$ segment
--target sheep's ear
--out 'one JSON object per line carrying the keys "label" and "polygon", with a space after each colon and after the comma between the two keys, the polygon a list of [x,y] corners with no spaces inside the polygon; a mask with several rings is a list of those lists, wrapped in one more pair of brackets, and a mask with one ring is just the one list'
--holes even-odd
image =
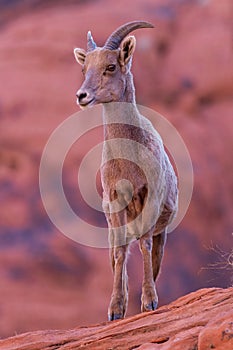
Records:
{"label": "sheep's ear", "polygon": [[86,56],[86,51],[84,49],[76,48],[74,50],[74,55],[77,62],[82,65],[84,64]]}
{"label": "sheep's ear", "polygon": [[120,51],[120,55],[119,59],[122,66],[126,65],[130,60],[134,52],[136,45],[136,40],[134,36],[129,36],[124,39],[121,45]]}

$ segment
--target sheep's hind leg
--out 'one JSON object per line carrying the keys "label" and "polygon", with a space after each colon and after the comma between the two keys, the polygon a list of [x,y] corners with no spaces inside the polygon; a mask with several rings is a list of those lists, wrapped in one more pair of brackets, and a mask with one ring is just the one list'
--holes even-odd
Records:
{"label": "sheep's hind leg", "polygon": [[153,239],[152,232],[149,232],[141,237],[140,240],[140,249],[142,254],[143,260],[143,279],[142,288],[141,307],[141,312],[154,310],[157,308],[158,300],[153,277],[152,255],[153,243]]}
{"label": "sheep's hind leg", "polygon": [[164,252],[164,247],[166,242],[166,238],[167,234],[166,231],[163,232],[157,235],[153,236],[153,240],[152,257],[153,275],[154,280],[155,282],[157,277],[158,277],[160,269],[163,256]]}

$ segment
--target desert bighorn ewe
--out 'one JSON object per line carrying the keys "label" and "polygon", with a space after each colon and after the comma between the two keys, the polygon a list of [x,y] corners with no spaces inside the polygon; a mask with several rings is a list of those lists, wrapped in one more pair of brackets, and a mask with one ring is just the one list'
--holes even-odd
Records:
{"label": "desert bighorn ewe", "polygon": [[77,94],[77,101],[81,108],[98,104],[103,104],[104,142],[103,148],[101,172],[101,178],[103,189],[103,208],[107,219],[109,230],[110,256],[114,275],[113,290],[108,312],[109,320],[123,318],[126,312],[128,300],[128,288],[126,267],[128,246],[136,237],[139,241],[143,259],[143,278],[141,304],[141,311],[153,310],[157,307],[158,299],[155,287],[155,281],[159,273],[166,237],[166,228],[176,214],[178,199],[177,180],[173,168],[165,151],[160,137],[149,121],[139,113],[135,100],[135,92],[132,75],[130,71],[132,58],[135,48],[136,41],[134,36],[126,36],[132,31],[139,28],[153,28],[152,24],[142,21],[134,21],[120,27],[110,35],[103,47],[97,47],[89,31],[87,37],[87,52],[77,47],[74,51],[75,59],[81,64],[85,80]]}

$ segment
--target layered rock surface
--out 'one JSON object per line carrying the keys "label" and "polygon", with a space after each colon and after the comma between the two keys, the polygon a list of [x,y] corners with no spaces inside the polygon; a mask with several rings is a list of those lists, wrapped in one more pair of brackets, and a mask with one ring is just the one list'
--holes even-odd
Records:
{"label": "layered rock surface", "polygon": [[111,350],[115,349],[124,350],[131,350],[135,349],[146,350],[189,350],[193,349],[200,350],[214,349],[219,350],[232,350],[233,346],[233,288],[225,289],[212,288],[208,289],[202,289],[182,297],[168,305],[164,306],[153,312],[139,314],[122,320],[88,327],[83,327],[65,331],[40,331],[28,333],[20,335],[0,341],[0,349],[5,350],[31,350],[80,349]]}

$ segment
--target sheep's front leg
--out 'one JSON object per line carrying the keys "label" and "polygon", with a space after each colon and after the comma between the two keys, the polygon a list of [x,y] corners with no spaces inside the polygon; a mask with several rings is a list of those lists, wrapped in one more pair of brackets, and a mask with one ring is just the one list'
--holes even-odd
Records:
{"label": "sheep's front leg", "polygon": [[[113,290],[109,307],[108,312],[108,316],[109,320],[114,320],[119,319],[124,317],[126,312],[128,300],[128,286],[126,266],[127,258],[127,253],[128,247],[125,243],[125,228],[115,227],[116,228],[111,227],[109,232],[110,234],[111,253],[110,256],[113,269],[114,277],[113,286]],[[111,217],[112,224],[116,224],[121,227],[124,220],[123,219],[123,213],[118,213]]]}
{"label": "sheep's front leg", "polygon": [[127,246],[121,247],[114,247],[114,275],[113,290],[110,303],[108,313],[108,317],[110,321],[123,318],[125,315],[127,306],[128,298],[127,278],[126,267],[126,262]]}
{"label": "sheep's front leg", "polygon": [[143,279],[142,288],[141,307],[141,311],[148,311],[155,310],[157,307],[158,302],[158,298],[155,287],[153,276],[152,256],[153,240],[152,235],[151,233],[147,233],[140,238],[140,249],[142,254],[143,260]]}

